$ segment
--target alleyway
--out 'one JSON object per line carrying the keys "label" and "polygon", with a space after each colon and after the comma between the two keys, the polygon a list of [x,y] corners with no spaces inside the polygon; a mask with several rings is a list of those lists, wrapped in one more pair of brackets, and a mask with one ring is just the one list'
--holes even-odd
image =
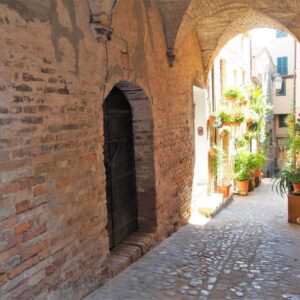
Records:
{"label": "alleyway", "polygon": [[277,196],[271,189],[271,185],[268,179],[264,183],[247,197],[235,197],[232,204],[204,226],[189,225],[185,227],[150,252],[143,258],[86,298],[86,300],[164,299],[269,299],[300,299],[300,226],[287,224],[287,201]]}

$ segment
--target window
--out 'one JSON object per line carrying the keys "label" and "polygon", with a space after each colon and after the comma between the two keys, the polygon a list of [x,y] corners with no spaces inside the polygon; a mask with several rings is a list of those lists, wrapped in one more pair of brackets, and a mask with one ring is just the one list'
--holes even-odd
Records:
{"label": "window", "polygon": [[280,90],[276,90],[276,96],[285,96],[286,94],[286,81],[287,80],[283,79],[282,84],[282,86]]}
{"label": "window", "polygon": [[288,57],[277,57],[277,72],[281,75],[287,75],[288,73]]}
{"label": "window", "polygon": [[282,31],[278,30],[276,30],[276,38],[280,38],[287,37],[288,36],[287,32]]}
{"label": "window", "polygon": [[279,128],[282,128],[287,127],[286,120],[286,119],[288,115],[286,114],[280,114],[278,115],[279,121]]}

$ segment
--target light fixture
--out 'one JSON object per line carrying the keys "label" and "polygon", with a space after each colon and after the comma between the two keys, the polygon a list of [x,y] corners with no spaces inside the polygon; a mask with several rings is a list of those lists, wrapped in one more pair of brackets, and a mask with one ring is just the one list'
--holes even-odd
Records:
{"label": "light fixture", "polygon": [[276,90],[281,90],[282,86],[283,80],[280,74],[278,72],[273,78],[273,79],[275,86]]}

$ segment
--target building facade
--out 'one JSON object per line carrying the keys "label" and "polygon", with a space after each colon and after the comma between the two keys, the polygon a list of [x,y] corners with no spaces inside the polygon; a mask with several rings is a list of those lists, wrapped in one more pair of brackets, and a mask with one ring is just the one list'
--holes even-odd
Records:
{"label": "building facade", "polygon": [[[299,86],[296,77],[299,62],[299,58],[297,56],[299,45],[294,38],[287,33],[279,30],[273,30],[273,40],[267,45],[265,49],[254,49],[253,52],[255,52],[253,69],[262,83],[262,85],[266,92],[270,97],[273,107],[273,121],[274,123],[272,131],[268,130],[273,140],[269,143],[273,144],[276,149],[276,168],[280,168],[284,167],[287,156],[288,145],[287,140],[288,136],[287,127],[285,120],[288,114],[294,113],[294,105],[299,102],[297,99],[299,95]],[[282,77],[282,85],[280,90],[276,90],[274,82],[277,73]],[[275,133],[273,136],[273,130]]]}

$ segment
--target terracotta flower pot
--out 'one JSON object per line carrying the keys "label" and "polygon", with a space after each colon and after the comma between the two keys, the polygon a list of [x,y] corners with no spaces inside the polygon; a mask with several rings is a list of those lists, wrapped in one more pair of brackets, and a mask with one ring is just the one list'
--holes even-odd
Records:
{"label": "terracotta flower pot", "polygon": [[236,181],[238,192],[239,194],[245,196],[248,194],[249,185],[249,181],[248,180],[242,181],[238,181],[238,180]]}
{"label": "terracotta flower pot", "polygon": [[209,119],[209,124],[214,124],[216,120],[216,116],[212,115],[210,115],[208,121]]}
{"label": "terracotta flower pot", "polygon": [[255,175],[255,187],[258,187],[260,184],[260,177],[256,177]]}
{"label": "terracotta flower pot", "polygon": [[255,172],[255,177],[260,177],[262,174],[261,170],[259,169],[258,168]]}
{"label": "terracotta flower pot", "polygon": [[231,122],[229,121],[223,121],[222,124],[226,126],[230,126],[231,124]]}
{"label": "terracotta flower pot", "polygon": [[300,192],[300,183],[294,183],[293,186],[293,190],[296,192]]}
{"label": "terracotta flower pot", "polygon": [[248,192],[252,192],[254,190],[254,186],[255,186],[253,183],[253,179],[249,179],[248,183],[249,181],[248,188]]}
{"label": "terracotta flower pot", "polygon": [[259,186],[261,181],[261,177],[263,174],[261,170],[259,169],[258,168],[255,172],[255,187],[258,187]]}
{"label": "terracotta flower pot", "polygon": [[223,185],[218,185],[217,188],[217,192],[223,194],[224,198],[228,198],[229,196],[229,195],[231,184],[225,185],[227,184],[221,184]]}
{"label": "terracotta flower pot", "polygon": [[288,222],[291,223],[297,223],[297,221],[300,217],[300,196],[298,195],[294,195],[291,193],[289,193],[288,196]]}
{"label": "terracotta flower pot", "polygon": [[225,96],[225,98],[226,100],[231,102],[235,101],[236,98],[232,96]]}

